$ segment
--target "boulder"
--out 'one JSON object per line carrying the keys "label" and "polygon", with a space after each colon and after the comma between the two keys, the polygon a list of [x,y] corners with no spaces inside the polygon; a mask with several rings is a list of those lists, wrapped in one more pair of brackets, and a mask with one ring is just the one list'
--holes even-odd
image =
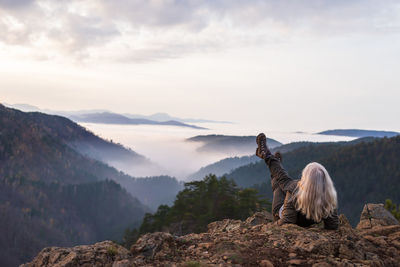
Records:
{"label": "boulder", "polygon": [[252,216],[246,219],[245,224],[251,226],[273,222],[273,215],[270,213],[266,211],[262,211],[264,212],[257,212]]}
{"label": "boulder", "polygon": [[36,256],[32,262],[25,264],[19,266],[22,267],[44,267],[49,266],[66,267],[79,266],[88,267],[92,266],[99,267],[103,266],[107,267],[120,266],[125,266],[120,264],[125,260],[129,262],[130,253],[127,249],[110,241],[105,241],[90,245],[77,246],[71,248],[51,247],[45,248]]}
{"label": "boulder", "polygon": [[360,221],[356,228],[359,229],[370,229],[375,227],[380,226],[399,225],[399,221],[387,210],[385,209],[383,204],[375,204],[369,203],[364,206],[364,207],[360,217]]}
{"label": "boulder", "polygon": [[130,250],[133,256],[139,256],[139,258],[147,260],[160,259],[171,257],[178,257],[177,252],[178,248],[182,242],[180,238],[164,232],[158,232],[146,234],[139,238],[136,243],[132,246]]}

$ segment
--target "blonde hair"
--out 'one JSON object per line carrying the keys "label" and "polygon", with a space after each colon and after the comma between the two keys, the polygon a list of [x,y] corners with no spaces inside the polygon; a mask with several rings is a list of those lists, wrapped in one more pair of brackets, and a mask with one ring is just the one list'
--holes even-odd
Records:
{"label": "blonde hair", "polygon": [[304,214],[305,214],[307,219],[311,219],[318,222],[327,217],[331,214],[337,206],[337,194],[335,188],[327,170],[320,164],[315,162],[311,162],[303,170],[301,179],[297,186],[296,199],[297,197],[296,208]]}

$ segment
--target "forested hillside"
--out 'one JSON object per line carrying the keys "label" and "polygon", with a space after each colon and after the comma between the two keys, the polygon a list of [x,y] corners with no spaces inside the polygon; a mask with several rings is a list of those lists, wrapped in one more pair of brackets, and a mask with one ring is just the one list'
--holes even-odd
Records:
{"label": "forested hillside", "polygon": [[[2,135],[8,134],[8,145],[16,144],[24,138],[42,138],[52,146],[51,142],[55,139],[72,148],[81,154],[106,163],[120,169],[128,169],[137,168],[137,175],[141,175],[140,170],[143,168],[157,167],[146,158],[130,149],[126,148],[121,145],[100,138],[84,128],[70,120],[64,117],[36,112],[22,112],[18,110],[7,108],[0,104],[1,121],[1,125],[8,128],[6,133]],[[20,136],[13,136],[13,132],[18,128]],[[35,145],[35,140],[32,140],[32,145]],[[22,151],[25,148],[21,147]]]}
{"label": "forested hillside", "polygon": [[62,185],[58,183],[48,183],[33,181],[23,178],[8,177],[10,178],[0,180],[0,266],[16,266],[21,263],[29,260],[43,248],[49,246],[70,246],[80,244],[88,244],[107,239],[120,240],[125,229],[139,223],[145,212],[148,211],[138,200],[134,198],[113,181],[103,181],[91,183]]}
{"label": "forested hillside", "polygon": [[[62,117],[45,115],[38,113],[25,113],[15,110],[6,108],[0,105],[0,237],[0,266],[14,266],[29,259],[45,246],[84,244],[106,239],[121,239],[124,229],[140,223],[144,213],[151,211],[119,185],[106,179],[118,181],[123,180],[129,182],[132,178],[96,160],[83,156],[66,143],[76,134],[79,126]],[[87,134],[82,127],[81,134]]]}
{"label": "forested hillside", "polygon": [[[109,179],[114,180],[122,185],[134,196],[139,195],[147,205],[155,209],[161,204],[168,204],[172,202],[176,194],[182,187],[176,179],[167,176],[149,177],[144,179],[131,177],[92,158],[104,159],[109,157],[116,161],[126,159],[137,154],[118,145],[106,141],[94,135],[75,123],[63,117],[48,115],[40,113],[27,113],[5,107],[0,105],[0,127],[1,131],[0,142],[0,175],[4,177],[16,176],[21,177],[27,177],[31,180],[37,180],[49,182],[78,183]],[[87,144],[86,148],[97,151],[101,156],[94,156],[93,152],[77,153],[77,150],[82,152],[83,143]],[[122,159],[115,155],[113,151],[117,154],[122,155]],[[71,145],[72,139],[75,144]]]}
{"label": "forested hillside", "polygon": [[[338,143],[324,143],[320,144],[316,143],[307,145],[283,154],[283,165],[288,171],[291,176],[296,179],[300,178],[301,170],[310,162],[315,161],[324,165],[331,175],[338,192],[339,207],[339,211],[345,214],[353,224],[359,219],[358,216],[362,207],[365,202],[384,202],[388,197],[395,202],[400,202],[400,136],[390,138],[357,140],[347,143],[342,142]],[[239,186],[248,187],[254,186],[270,196],[271,197],[269,173],[264,162],[260,162],[241,167],[228,174],[227,177],[233,179]]]}

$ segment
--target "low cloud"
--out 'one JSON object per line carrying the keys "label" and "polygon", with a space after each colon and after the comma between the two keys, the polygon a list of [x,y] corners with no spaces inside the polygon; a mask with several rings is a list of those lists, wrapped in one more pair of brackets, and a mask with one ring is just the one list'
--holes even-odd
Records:
{"label": "low cloud", "polygon": [[287,41],[294,36],[307,34],[321,36],[336,34],[369,33],[398,31],[400,23],[400,6],[397,1],[385,0],[340,0],[336,1],[324,0],[295,1],[291,0],[207,0],[203,1],[169,0],[61,0],[57,1],[45,0],[0,0],[0,43],[9,47],[20,47],[27,48],[32,57],[43,58],[73,58],[79,60],[94,60],[99,59],[115,61],[140,62],[179,57],[192,53],[258,44],[265,42]]}

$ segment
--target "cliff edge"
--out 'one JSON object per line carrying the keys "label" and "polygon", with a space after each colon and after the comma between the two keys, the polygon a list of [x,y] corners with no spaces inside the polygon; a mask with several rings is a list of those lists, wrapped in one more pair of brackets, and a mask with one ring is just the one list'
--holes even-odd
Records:
{"label": "cliff edge", "polygon": [[256,213],[245,221],[227,219],[209,224],[207,233],[191,234],[179,237],[163,232],[152,233],[144,235],[128,250],[110,241],[105,241],[92,245],[63,248],[52,247],[43,249],[31,262],[20,266],[26,267],[49,266],[107,266],[114,267],[137,266],[261,266],[269,267],[276,266],[400,266],[400,224],[381,204],[366,204],[361,215],[360,222],[356,228],[352,228],[344,215],[340,215],[340,226],[338,230],[324,230],[320,224],[310,228],[304,228],[294,225],[277,226],[272,223],[272,215],[266,212]]}

